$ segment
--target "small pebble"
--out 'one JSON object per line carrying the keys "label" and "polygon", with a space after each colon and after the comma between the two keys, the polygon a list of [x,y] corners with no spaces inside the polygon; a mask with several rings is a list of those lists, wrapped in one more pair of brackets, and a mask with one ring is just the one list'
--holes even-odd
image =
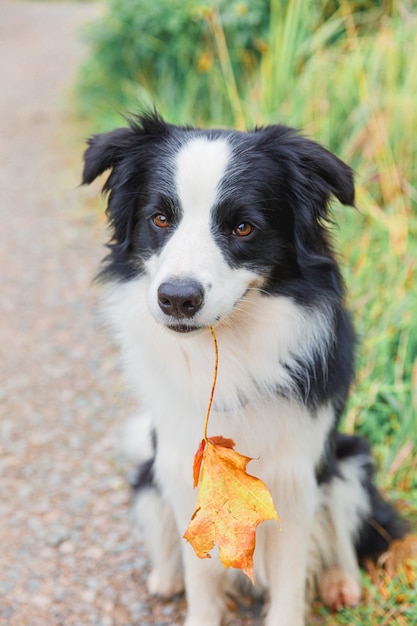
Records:
{"label": "small pebble", "polygon": [[50,606],[51,602],[51,598],[47,596],[39,594],[35,595],[33,595],[30,599],[32,603],[36,606],[40,608],[45,608]]}
{"label": "small pebble", "polygon": [[62,554],[73,554],[75,549],[74,544],[67,540],[62,542],[59,546],[59,552]]}
{"label": "small pebble", "polygon": [[81,597],[84,601],[90,604],[91,604],[95,601],[97,593],[94,589],[86,589],[86,590],[82,592]]}

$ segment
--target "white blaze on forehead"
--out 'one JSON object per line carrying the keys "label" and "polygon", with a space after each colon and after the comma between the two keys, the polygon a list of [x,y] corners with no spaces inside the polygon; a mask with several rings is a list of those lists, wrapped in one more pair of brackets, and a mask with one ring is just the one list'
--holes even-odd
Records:
{"label": "white blaze on forehead", "polygon": [[175,179],[177,192],[185,215],[190,210],[196,218],[198,213],[203,213],[208,216],[217,198],[219,185],[225,173],[231,154],[230,146],[225,139],[209,139],[205,137],[198,137],[188,142],[179,152],[176,159],[176,172]]}
{"label": "white blaze on forehead", "polygon": [[149,310],[158,323],[168,325],[171,320],[161,309],[158,302],[158,289],[164,282],[180,279],[197,281],[204,289],[204,304],[193,318],[197,326],[210,326],[229,314],[254,280],[258,278],[255,273],[245,268],[233,268],[229,266],[214,234],[211,222],[213,209],[219,201],[220,187],[232,157],[232,150],[226,139],[196,136],[183,145],[174,158],[174,183],[181,210],[181,218],[163,247],[145,263],[146,271],[150,281],[147,297]]}

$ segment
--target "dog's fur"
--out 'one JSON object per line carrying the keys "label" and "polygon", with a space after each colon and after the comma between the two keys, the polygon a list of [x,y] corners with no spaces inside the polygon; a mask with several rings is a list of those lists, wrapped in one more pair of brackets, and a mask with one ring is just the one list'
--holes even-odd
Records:
{"label": "dog's fur", "polygon": [[[100,277],[106,284],[106,312],[121,345],[127,378],[140,397],[142,412],[129,431],[128,443],[140,463],[135,485],[136,498],[134,507],[149,548],[153,569],[149,579],[149,591],[167,596],[185,587],[188,605],[187,626],[218,626],[222,619],[227,572],[216,558],[199,560],[181,537],[189,523],[197,497],[192,484],[193,457],[202,436],[203,423],[212,381],[214,353],[209,326],[216,328],[220,354],[218,381],[208,433],[233,438],[238,451],[253,458],[248,470],[267,483],[282,523],[267,522],[258,526],[254,581],[268,593],[267,626],[301,626],[304,622],[304,594],[318,592],[328,605],[335,608],[356,604],[360,599],[358,558],[384,548],[384,536],[402,534],[394,511],[380,497],[373,484],[371,454],[363,439],[336,434],[353,376],[355,335],[344,302],[344,286],[330,241],[328,205],[331,195],[347,206],[354,203],[354,183],[350,168],[318,144],[283,126],[270,126],[247,133],[174,127],[154,114],[131,119],[129,127],[91,138],[85,156],[84,183],[89,183],[106,170],[112,170],[103,189],[109,193],[108,214],[113,238]],[[373,529],[383,526],[383,537]]]}

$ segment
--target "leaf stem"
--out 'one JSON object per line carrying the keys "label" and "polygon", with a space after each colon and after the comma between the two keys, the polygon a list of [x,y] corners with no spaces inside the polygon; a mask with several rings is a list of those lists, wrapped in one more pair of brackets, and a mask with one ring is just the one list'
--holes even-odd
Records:
{"label": "leaf stem", "polygon": [[207,432],[208,424],[209,417],[212,406],[215,389],[217,380],[218,366],[218,348],[217,339],[214,330],[212,326],[210,326],[209,329],[212,335],[214,344],[215,354],[215,359],[213,379],[210,397],[206,413],[204,425],[204,441],[208,442]]}

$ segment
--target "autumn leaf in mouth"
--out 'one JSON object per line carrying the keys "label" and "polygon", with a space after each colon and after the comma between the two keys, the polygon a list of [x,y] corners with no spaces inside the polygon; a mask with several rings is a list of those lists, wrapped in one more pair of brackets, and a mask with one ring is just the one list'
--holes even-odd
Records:
{"label": "autumn leaf in mouth", "polygon": [[213,385],[205,422],[204,436],[195,455],[193,468],[194,486],[198,488],[196,506],[190,524],[183,537],[191,544],[198,558],[211,558],[209,553],[217,544],[221,562],[227,568],[231,567],[241,569],[254,583],[253,572],[253,557],[256,544],[256,529],[261,522],[272,519],[279,521],[271,496],[265,484],[259,479],[247,473],[246,469],[248,464],[252,459],[235,451],[233,440],[222,437],[207,437],[207,426],[217,378],[218,354],[217,342],[214,330],[210,328],[214,341],[216,358]]}

